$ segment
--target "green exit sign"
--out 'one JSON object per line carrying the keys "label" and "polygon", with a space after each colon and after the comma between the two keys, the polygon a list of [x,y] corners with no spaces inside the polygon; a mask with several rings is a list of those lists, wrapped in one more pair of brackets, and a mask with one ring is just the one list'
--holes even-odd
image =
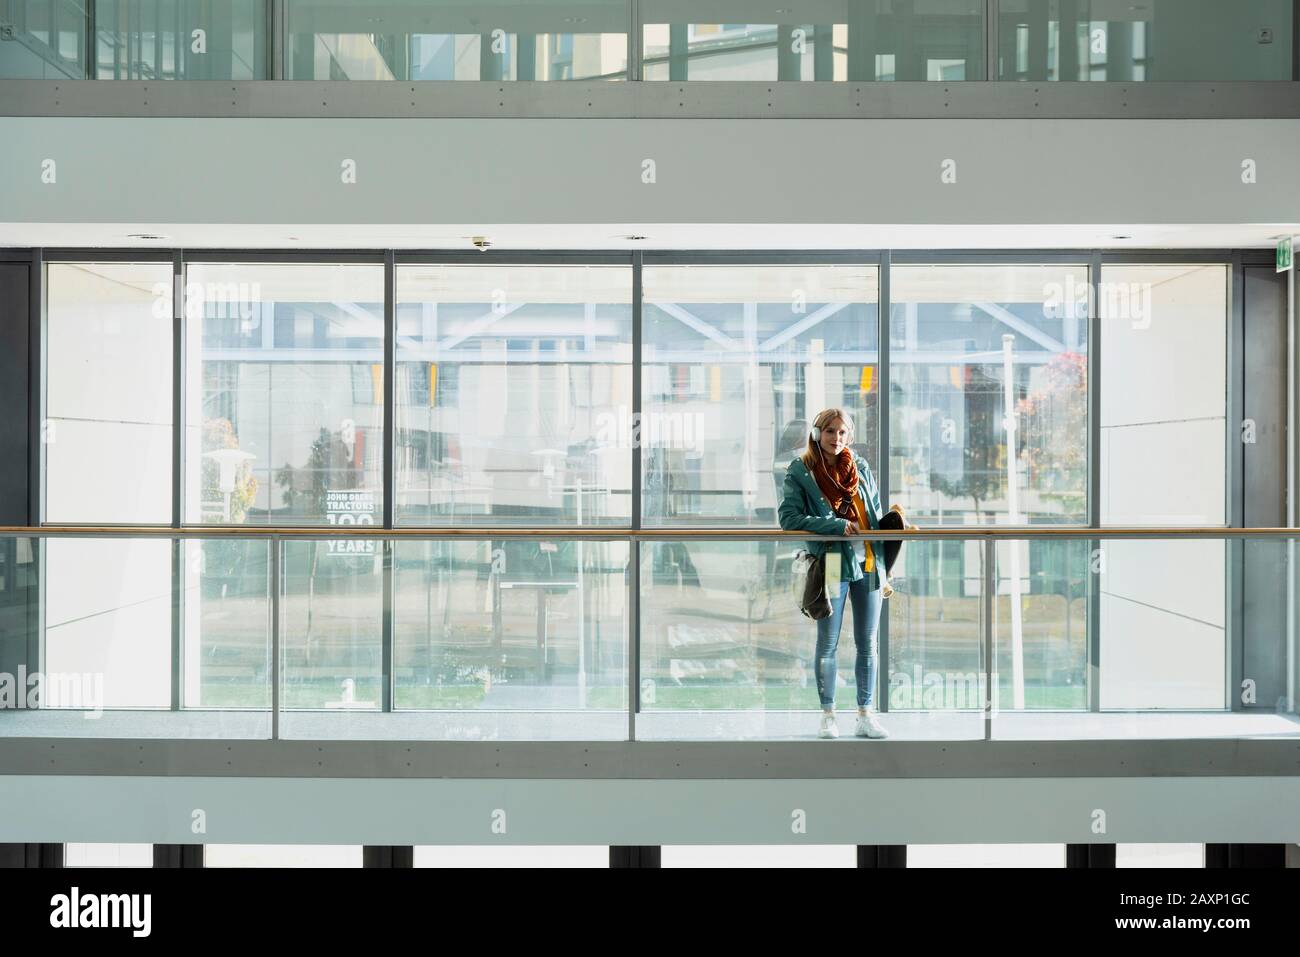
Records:
{"label": "green exit sign", "polygon": [[1276,272],[1279,273],[1289,271],[1293,268],[1293,242],[1292,238],[1285,238],[1277,242],[1276,251]]}

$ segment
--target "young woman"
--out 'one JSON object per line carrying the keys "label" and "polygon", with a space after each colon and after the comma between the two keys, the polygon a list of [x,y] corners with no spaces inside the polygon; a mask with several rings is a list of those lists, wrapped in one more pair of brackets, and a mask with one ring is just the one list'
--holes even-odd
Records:
{"label": "young woman", "polygon": [[[780,525],[784,530],[800,530],[822,535],[858,535],[866,528],[878,528],[881,512],[878,488],[867,461],[849,448],[854,426],[847,412],[839,408],[825,409],[815,417],[802,454],[792,459],[786,471],[778,514]],[[858,710],[855,735],[871,738],[888,737],[872,707],[877,659],[877,632],[882,599],[893,594],[884,560],[884,542],[871,542],[869,549],[860,540],[840,543],[820,541],[806,543],[810,554],[826,554],[828,580],[834,575],[833,566],[837,564],[839,584],[831,593],[832,615],[818,621],[814,661],[817,689],[822,709],[818,737],[833,738],[839,734],[834,711],[836,656],[846,597],[851,598],[856,649],[855,673]]]}

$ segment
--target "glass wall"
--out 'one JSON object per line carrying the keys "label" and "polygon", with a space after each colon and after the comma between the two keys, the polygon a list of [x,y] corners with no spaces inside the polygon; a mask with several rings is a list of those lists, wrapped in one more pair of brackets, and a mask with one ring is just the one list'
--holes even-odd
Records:
{"label": "glass wall", "polygon": [[[896,564],[872,700],[901,737],[1072,737],[1094,711],[1225,711],[1235,648],[1225,585],[1234,567],[1224,538],[1108,539],[1094,549],[1087,525],[1226,525],[1229,268],[1224,262],[1106,262],[1095,290],[1080,262],[895,261],[882,316],[879,266],[830,255],[821,262],[657,254],[638,271],[631,256],[569,254],[447,262],[398,257],[392,287],[394,430],[385,435],[385,273],[380,254],[360,253],[346,261],[188,261],[182,288],[184,343],[173,341],[172,263],[50,262],[46,274],[44,509],[47,523],[170,525],[176,485],[194,539],[16,538],[0,549],[0,596],[22,639],[4,643],[9,659],[39,645],[46,668],[101,677],[104,709],[183,711],[189,733],[261,737],[270,728],[274,665],[280,666],[281,734],[303,737],[622,738],[631,701],[644,738],[802,736],[816,707],[815,628],[793,601],[795,539],[721,537],[710,532],[775,530],[782,483],[818,409],[842,406],[854,417],[853,447],[863,455],[916,526],[970,528],[974,535],[905,543]],[[1288,716],[1286,635],[1250,636],[1266,675],[1259,692]],[[853,631],[842,629],[833,699],[847,713],[857,705]],[[1099,421],[1089,420],[1089,303],[1101,328]],[[397,534],[390,540],[350,537],[355,526],[381,526],[390,490]],[[981,542],[981,527],[1042,526],[1044,537]],[[33,625],[25,576],[45,575],[42,627]],[[183,433],[171,422],[173,362],[182,366]],[[297,529],[279,541],[233,537],[252,525]],[[1284,562],[1284,541],[1249,542],[1266,564]],[[1175,737],[1188,727],[1159,715],[1142,733]],[[172,431],[183,435],[181,482],[172,482]],[[617,533],[638,526],[664,536],[631,541]],[[1114,724],[1093,735],[1136,734],[1137,724]],[[610,540],[573,539],[573,528],[597,530]],[[880,331],[889,334],[889,367],[880,366]],[[883,415],[890,422],[887,460],[880,453]],[[1100,491],[1100,513],[1089,516],[1089,487]],[[637,648],[639,681],[631,686],[630,648]]]}
{"label": "glass wall", "polygon": [[[1081,526],[1088,521],[1087,265],[896,264],[891,267],[890,364],[890,496],[916,525],[1043,524]],[[997,708],[1086,708],[1085,666],[1087,549],[1081,541],[1032,540],[997,543]],[[905,582],[902,600],[891,599],[891,708],[983,707],[969,679],[979,671],[979,598],[983,593],[983,549],[977,540],[908,543],[893,574]]]}
{"label": "glass wall", "polygon": [[878,470],[877,412],[879,401],[877,268],[865,265],[714,266],[710,265],[654,266],[643,268],[642,422],[643,521],[648,525],[774,525],[785,469],[806,447],[811,420],[823,407],[840,406],[854,417],[853,448]]}
{"label": "glass wall", "polygon": [[87,263],[51,263],[46,266],[44,414],[41,431],[44,468],[43,509],[46,522],[101,524],[171,524],[173,322],[172,263]]}
{"label": "glass wall", "polygon": [[1087,292],[1087,265],[968,265],[894,265],[891,269],[890,356],[891,360],[890,489],[914,520],[934,524],[1084,524],[1087,520],[1087,311],[1073,295]]}
{"label": "glass wall", "polygon": [[87,76],[87,41],[88,28],[85,4],[79,0],[0,0],[0,79],[81,79]]}
{"label": "glass wall", "polygon": [[1290,59],[1293,5],[1287,0],[1240,0],[1229,5],[1215,0],[1159,0],[1137,4],[1115,4],[1099,0],[999,0],[997,78],[1005,80],[1053,81],[1167,81],[1292,80]]}
{"label": "glass wall", "polygon": [[[629,79],[629,50],[639,44],[641,79],[652,81],[844,82],[1081,81],[1285,81],[1297,79],[1293,62],[1295,16],[1291,0],[1150,0],[1136,5],[1099,0],[869,0],[790,0],[764,9],[735,0],[639,0],[634,21],[631,0],[573,0],[563,3],[491,0],[466,4],[460,0],[284,0],[283,79],[325,81],[592,81]],[[264,80],[273,76],[269,0],[174,0],[0,0],[0,79]],[[766,23],[724,22],[765,17]]]}
{"label": "glass wall", "polygon": [[749,13],[742,5],[718,0],[686,3],[681,0],[642,0],[639,6],[643,47],[643,80],[820,81],[956,81],[984,79],[984,0],[934,0],[919,10],[915,3],[891,0],[795,0],[781,9],[769,8],[762,13],[781,15],[782,23],[728,23],[700,21]]}
{"label": "glass wall", "polygon": [[518,266],[410,265],[397,272],[397,523],[423,525],[505,525],[628,524],[631,516],[632,360],[632,270],[626,266]]}
{"label": "glass wall", "polygon": [[95,78],[146,80],[256,80],[269,78],[266,0],[226,0],[217,4],[202,0],[175,0],[163,4],[153,0],[93,0],[95,23]]}
{"label": "glass wall", "polygon": [[186,356],[185,516],[189,523],[307,525],[345,525],[382,523],[384,293],[382,264],[206,263],[189,264],[185,280]]}
{"label": "glass wall", "polygon": [[589,0],[568,4],[524,3],[513,0],[467,4],[450,0],[378,4],[319,0],[288,0],[288,42],[286,48],[286,78],[298,80],[429,80],[540,81],[626,79],[630,12],[628,0]]}

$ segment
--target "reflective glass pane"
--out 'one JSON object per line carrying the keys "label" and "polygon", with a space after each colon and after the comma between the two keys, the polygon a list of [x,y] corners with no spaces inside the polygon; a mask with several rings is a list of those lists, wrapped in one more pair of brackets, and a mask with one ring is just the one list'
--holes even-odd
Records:
{"label": "reflective glass pane", "polygon": [[153,0],[95,0],[96,52],[96,79],[175,80],[245,80],[268,79],[267,56],[267,0],[225,0],[217,4],[204,0],[172,0],[163,4]]}
{"label": "reflective glass pane", "polygon": [[[641,546],[641,674],[638,737],[647,739],[772,738],[815,739],[825,695],[837,709],[841,736],[852,736],[856,709],[863,701],[881,711],[880,696],[886,689],[879,652],[880,593],[839,581],[837,563],[827,562],[831,593],[843,595],[837,630],[834,617],[815,622],[801,615],[793,591],[792,558],[801,540],[757,542],[690,540],[644,542]],[[915,568],[883,605],[890,615],[890,713],[879,718],[893,738],[974,738],[983,736],[981,634],[979,626],[982,580],[976,572],[961,595],[940,606],[926,598],[939,589],[936,582],[919,583]],[[858,695],[859,679],[871,694]]]}
{"label": "reflective glass pane", "polygon": [[268,540],[226,539],[190,540],[181,542],[183,589],[182,704],[187,709],[234,709],[265,712],[264,733],[269,735],[269,711],[271,703],[269,587],[271,583]]}
{"label": "reflective glass pane", "polygon": [[286,51],[286,75],[298,80],[430,80],[541,81],[626,79],[630,11],[627,0],[582,0],[566,3],[533,3],[505,0],[467,4],[453,0],[429,0],[388,3],[373,0],[288,0],[289,33]]}
{"label": "reflective glass pane", "polygon": [[42,425],[45,521],[61,523],[103,523],[170,524],[172,512],[171,466],[172,446],[172,265],[167,263],[51,263],[46,266],[45,419]]}
{"label": "reflective glass pane", "polygon": [[[262,739],[271,735],[267,543],[231,540],[174,542],[164,537],[72,537],[0,539],[0,735],[88,738],[199,738]],[[174,655],[174,635],[180,626],[180,660]]]}
{"label": "reflective glass pane", "polygon": [[905,541],[889,577],[896,591],[884,604],[889,615],[889,707],[892,712],[915,712],[908,725],[919,735],[941,737],[947,734],[982,735],[984,709],[987,692],[981,627],[984,586],[982,542],[965,540]]}
{"label": "reflective glass pane", "polygon": [[855,430],[850,445],[875,468],[878,464],[877,269],[870,266],[791,265],[787,266],[653,266],[644,268],[642,415],[643,520],[646,525],[733,524],[773,527],[787,466],[807,447],[809,424],[822,409],[836,406],[850,412]]}
{"label": "reflective glass pane", "polygon": [[395,708],[407,712],[393,733],[400,736],[467,738],[622,739],[626,734],[627,639],[626,586],[628,543],[529,539],[485,541],[395,541],[394,641]]}
{"label": "reflective glass pane", "polygon": [[196,263],[187,268],[185,302],[187,328],[185,500],[187,520],[192,523],[306,525],[378,524],[383,518],[383,265],[274,263],[270,264]]}
{"label": "reflective glass pane", "polygon": [[396,518],[400,524],[456,525],[493,524],[628,524],[631,513],[631,443],[633,435],[631,385],[631,269],[623,266],[431,266],[399,266],[397,278],[397,385]]}
{"label": "reflective glass pane", "polygon": [[1087,268],[1082,265],[897,265],[891,269],[891,422],[890,479],[891,503],[902,504],[914,524],[1083,524],[1087,518]]}
{"label": "reflective glass pane", "polygon": [[30,537],[0,536],[0,735],[24,734],[22,723],[11,720],[14,715],[31,705],[40,706],[39,693],[34,699],[28,680],[17,677],[27,671],[39,671],[40,622],[39,591],[41,557],[39,540]]}
{"label": "reflective glass pane", "polygon": [[[983,3],[979,0],[932,0],[920,7],[909,0],[798,0],[762,10],[735,0],[641,0],[637,11],[642,22],[643,80],[815,81],[955,81],[984,79]],[[747,19],[761,13],[783,22],[753,23],[702,22],[706,20]]]}
{"label": "reflective glass pane", "polygon": [[282,707],[286,711],[280,727],[285,737],[348,737],[356,733],[353,718],[382,710],[382,544],[374,540],[331,539],[318,541],[283,541],[283,582],[280,602],[281,630]]}
{"label": "reflective glass pane", "polygon": [[0,79],[84,79],[86,75],[86,40],[87,24],[84,4],[78,0],[0,0]]}
{"label": "reflective glass pane", "polygon": [[1289,80],[1292,40],[1292,5],[1278,0],[1237,0],[1229,5],[1216,0],[1155,0],[1149,3],[1117,4],[1101,0],[1000,0],[997,8],[999,23],[998,79],[1048,81],[1170,81]]}
{"label": "reflective glass pane", "polygon": [[[1083,539],[1031,539],[1019,541],[1007,540],[996,542],[997,594],[994,605],[996,690],[994,706],[1003,720],[996,733],[1009,734],[1006,722],[1016,719],[1005,712],[1039,709],[1057,711],[1088,709],[1087,664],[1087,625],[1091,543]],[[1025,722],[1042,727],[1045,721],[1036,717]],[[1105,542],[1106,546],[1130,544],[1126,542]]]}

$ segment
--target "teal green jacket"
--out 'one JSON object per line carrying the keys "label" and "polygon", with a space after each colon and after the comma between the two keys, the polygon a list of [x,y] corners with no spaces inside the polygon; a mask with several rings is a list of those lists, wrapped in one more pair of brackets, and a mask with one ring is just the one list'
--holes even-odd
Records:
{"label": "teal green jacket", "polygon": [[[847,520],[836,516],[801,458],[795,457],[787,468],[778,515],[780,525],[783,530],[798,530],[824,535],[843,535]],[[885,564],[883,542],[871,541],[876,568],[865,574],[855,558],[852,539],[847,538],[842,542],[810,541],[805,544],[809,553],[819,557],[829,549],[837,549],[840,556],[840,580],[855,581],[868,576],[872,590],[888,580]],[[882,510],[877,484],[866,460],[855,454],[859,478],[859,491],[866,509],[871,528],[878,528]]]}

